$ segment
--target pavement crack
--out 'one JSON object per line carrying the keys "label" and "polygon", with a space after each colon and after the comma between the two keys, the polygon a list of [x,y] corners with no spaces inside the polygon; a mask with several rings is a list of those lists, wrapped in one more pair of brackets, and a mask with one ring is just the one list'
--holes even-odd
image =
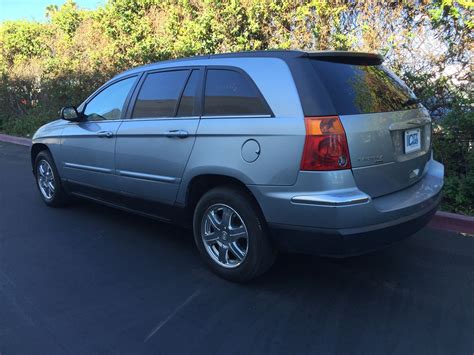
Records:
{"label": "pavement crack", "polygon": [[175,308],[173,312],[156,326],[149,334],[144,340],[144,344],[145,343],[152,337],[165,325],[173,318],[178,314],[178,312],[189,304],[195,298],[200,294],[200,288],[199,288],[192,293],[186,300],[177,307]]}

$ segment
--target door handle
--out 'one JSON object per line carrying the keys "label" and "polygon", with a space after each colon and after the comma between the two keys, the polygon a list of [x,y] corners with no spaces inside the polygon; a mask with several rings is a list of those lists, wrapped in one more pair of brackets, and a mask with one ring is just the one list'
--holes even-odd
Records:
{"label": "door handle", "polygon": [[113,133],[109,131],[101,131],[97,133],[97,137],[98,136],[102,138],[109,138],[113,137]]}
{"label": "door handle", "polygon": [[171,130],[165,133],[166,137],[172,138],[176,137],[179,138],[185,138],[189,136],[189,135],[188,131],[182,130]]}

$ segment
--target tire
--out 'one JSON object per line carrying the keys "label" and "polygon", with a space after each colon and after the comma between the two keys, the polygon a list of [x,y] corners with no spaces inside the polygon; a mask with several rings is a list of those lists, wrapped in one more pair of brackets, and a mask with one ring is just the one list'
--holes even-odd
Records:
{"label": "tire", "polygon": [[276,257],[276,250],[271,243],[267,231],[266,223],[257,203],[245,190],[232,186],[216,187],[204,194],[197,204],[194,212],[193,227],[195,242],[200,253],[212,271],[225,279],[236,282],[246,282],[262,274],[271,267]]}
{"label": "tire", "polygon": [[43,150],[36,156],[35,160],[34,173],[38,189],[41,197],[45,204],[51,207],[60,207],[66,205],[69,201],[69,197],[61,184],[61,180],[52,156],[47,150]]}

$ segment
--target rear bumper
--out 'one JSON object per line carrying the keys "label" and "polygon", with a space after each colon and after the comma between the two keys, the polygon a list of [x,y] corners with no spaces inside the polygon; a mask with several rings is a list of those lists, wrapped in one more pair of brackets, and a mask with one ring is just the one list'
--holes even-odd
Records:
{"label": "rear bumper", "polygon": [[323,256],[340,257],[345,257],[363,254],[389,246],[409,237],[415,233],[427,224],[436,212],[441,196],[439,192],[432,204],[425,210],[421,211],[415,215],[376,225],[355,228],[341,229],[331,229],[291,226],[293,225],[270,224],[271,235],[278,249],[285,251],[315,254]]}
{"label": "rear bumper", "polygon": [[[302,173],[294,187],[259,187],[252,190],[261,206],[276,244],[282,250],[313,253],[321,255],[343,257],[372,251],[394,243],[411,235],[426,225],[436,211],[441,199],[444,170],[443,165],[431,159],[427,164],[423,178],[415,184],[403,190],[373,199],[357,188],[350,171],[323,173]],[[321,186],[321,191],[315,191],[314,186]]]}

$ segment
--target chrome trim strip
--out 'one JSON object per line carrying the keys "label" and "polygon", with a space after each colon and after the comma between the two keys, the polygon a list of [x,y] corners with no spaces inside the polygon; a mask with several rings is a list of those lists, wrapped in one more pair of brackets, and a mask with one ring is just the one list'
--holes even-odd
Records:
{"label": "chrome trim strip", "polygon": [[[122,133],[121,135],[119,131],[116,135],[116,137],[123,138],[170,138],[169,134],[165,132],[151,133],[141,133],[137,134],[131,133]],[[196,136],[196,134],[192,133],[188,133],[188,136],[182,138],[187,138]],[[175,136],[171,138],[180,138],[177,136]]]}
{"label": "chrome trim strip", "polygon": [[111,169],[97,167],[85,165],[71,163],[67,163],[67,162],[63,165],[67,168],[77,169],[89,171],[105,173],[109,173],[109,174],[113,172],[113,170]]}
{"label": "chrome trim strip", "polygon": [[371,197],[360,191],[344,191],[338,193],[330,194],[332,193],[325,194],[321,193],[321,194],[308,195],[294,196],[291,200],[292,203],[307,204],[311,205],[328,206],[338,207],[341,206],[347,206],[366,203],[370,201],[370,198]]}
{"label": "chrome trim strip", "polygon": [[417,118],[406,121],[399,122],[395,122],[390,125],[389,128],[390,131],[402,130],[406,130],[416,128],[421,128],[421,127],[426,125],[431,124],[431,119],[428,117],[417,117]]}
{"label": "chrome trim strip", "polygon": [[218,119],[222,119],[241,118],[270,118],[273,116],[269,114],[264,114],[266,115],[205,115],[201,116],[201,118]]}
{"label": "chrome trim strip", "polygon": [[176,117],[159,117],[139,118],[126,118],[121,121],[125,122],[142,121],[162,121],[181,120],[185,120],[198,119],[201,117],[199,116],[178,116]]}
{"label": "chrome trim strip", "polygon": [[178,183],[181,179],[167,176],[154,175],[152,174],[141,173],[129,171],[117,170],[117,174],[121,176],[133,178],[162,182],[171,183]]}

